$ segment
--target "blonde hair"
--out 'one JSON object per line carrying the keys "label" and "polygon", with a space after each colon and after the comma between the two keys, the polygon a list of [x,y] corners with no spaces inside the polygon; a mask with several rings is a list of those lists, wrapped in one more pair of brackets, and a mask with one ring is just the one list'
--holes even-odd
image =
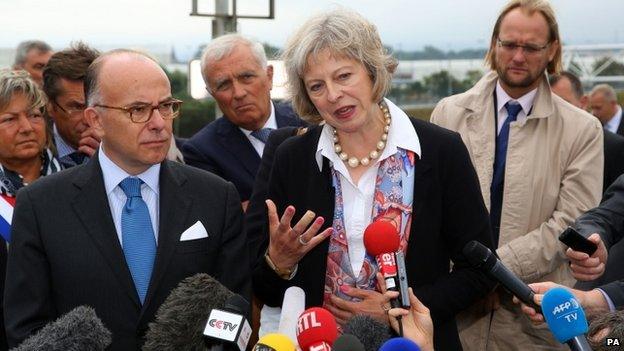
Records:
{"label": "blonde hair", "polygon": [[47,103],[47,99],[44,93],[32,79],[29,74],[29,73],[23,70],[16,70],[4,69],[0,71],[0,110],[3,110],[7,108],[15,94],[23,94],[29,102],[29,110],[38,110],[42,111]]}
{"label": "blonde hair", "polygon": [[288,77],[287,82],[288,91],[295,111],[303,118],[313,123],[317,123],[322,120],[318,111],[310,99],[308,95],[302,78],[308,67],[308,58],[316,56],[322,51],[327,49],[335,56],[353,59],[363,64],[370,76],[373,83],[373,100],[379,102],[390,89],[392,76],[397,65],[397,61],[389,55],[382,43],[376,27],[370,22],[354,11],[343,9],[337,9],[314,16],[304,23],[294,35],[289,39],[283,52],[282,57]]}
{"label": "blonde hair", "polygon": [[549,30],[549,43],[557,42],[557,46],[555,54],[552,60],[548,63],[547,70],[548,74],[558,74],[562,69],[562,54],[561,41],[557,22],[555,16],[554,10],[547,0],[512,0],[501,11],[495,24],[491,39],[490,48],[486,55],[485,60],[492,70],[496,71],[496,58],[495,50],[500,31],[501,24],[505,16],[514,9],[519,8],[529,15],[539,12],[546,20]]}

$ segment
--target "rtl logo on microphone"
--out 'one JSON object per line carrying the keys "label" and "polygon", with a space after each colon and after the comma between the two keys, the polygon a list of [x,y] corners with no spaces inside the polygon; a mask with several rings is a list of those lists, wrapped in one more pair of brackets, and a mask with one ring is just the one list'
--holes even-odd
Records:
{"label": "rtl logo on microphone", "polygon": [[300,334],[302,332],[311,328],[321,327],[321,322],[320,324],[317,320],[316,312],[312,311],[312,312],[305,313],[300,316],[298,322],[297,330],[297,334]]}

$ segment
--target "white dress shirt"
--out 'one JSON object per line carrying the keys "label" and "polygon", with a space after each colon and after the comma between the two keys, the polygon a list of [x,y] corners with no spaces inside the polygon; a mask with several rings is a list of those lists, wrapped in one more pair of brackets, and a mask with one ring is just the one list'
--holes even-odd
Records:
{"label": "white dress shirt", "polygon": [[[127,198],[123,190],[119,187],[119,183],[126,178],[131,176],[112,161],[106,155],[101,144],[98,153],[99,160],[102,171],[105,189],[119,241],[123,248],[121,224],[121,218],[123,207],[125,206]],[[153,228],[156,243],[158,243],[159,195],[159,180],[160,164],[155,164],[142,173],[135,176],[143,181],[141,185],[141,195],[148,208]]]}
{"label": "white dress shirt", "polygon": [[616,134],[622,119],[622,108],[618,105],[617,108],[616,112],[612,118],[604,125],[604,129]]}
{"label": "white dress shirt", "polygon": [[[250,134],[254,131],[249,130],[239,127],[239,128],[245,135],[249,140],[256,151],[260,157],[262,157],[265,144],[260,140]],[[275,110],[272,100],[270,103],[271,108],[271,112],[269,117],[265,124],[262,128],[267,128],[276,129],[278,128],[275,115]]]}
{"label": "white dress shirt", "polygon": [[514,101],[520,104],[523,109],[518,113],[516,121],[520,122],[526,119],[533,105],[533,102],[537,92],[537,88],[529,92],[518,99],[514,99],[507,94],[500,84],[500,82],[497,82],[496,87],[497,107],[498,115],[497,136],[501,130],[504,123],[508,116],[507,110],[504,106],[510,101]]}
{"label": "white dress shirt", "polygon": [[398,107],[386,99],[385,101],[388,106],[391,117],[391,123],[386,145],[380,156],[365,172],[361,177],[357,185],[352,181],[346,165],[334,151],[333,132],[333,127],[324,124],[317,148],[316,160],[321,171],[324,157],[329,160],[339,175],[343,199],[343,211],[345,231],[347,237],[349,257],[353,273],[357,278],[362,267],[366,253],[363,241],[363,232],[372,221],[372,213],[376,179],[379,166],[381,161],[397,153],[398,148],[412,151],[421,158],[421,150],[418,136],[408,116]]}

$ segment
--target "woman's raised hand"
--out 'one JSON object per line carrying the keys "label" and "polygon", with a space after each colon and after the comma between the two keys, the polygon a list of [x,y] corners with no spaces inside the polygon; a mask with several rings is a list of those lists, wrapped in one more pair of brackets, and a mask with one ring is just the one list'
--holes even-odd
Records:
{"label": "woman's raised hand", "polygon": [[293,206],[288,206],[281,217],[279,219],[276,206],[272,200],[266,200],[268,212],[270,239],[268,250],[268,254],[271,260],[278,268],[288,269],[293,267],[312,249],[332,234],[333,231],[332,226],[319,233],[318,232],[325,221],[323,217],[316,217],[315,213],[308,210],[294,226],[290,226],[296,210]]}

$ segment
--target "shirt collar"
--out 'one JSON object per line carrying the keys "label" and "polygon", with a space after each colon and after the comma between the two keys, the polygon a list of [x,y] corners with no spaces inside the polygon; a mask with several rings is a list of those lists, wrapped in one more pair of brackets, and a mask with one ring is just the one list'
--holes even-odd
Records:
{"label": "shirt collar", "polygon": [[[385,148],[380,156],[376,161],[379,162],[384,159],[397,153],[397,149],[400,148],[414,152],[420,158],[422,158],[420,142],[418,136],[410,119],[402,110],[389,100],[384,98],[389,110],[391,117],[391,123]],[[333,128],[327,124],[324,124],[317,146],[315,157],[320,171],[322,172],[323,156],[332,162],[337,169],[347,173],[345,165],[334,151]]]}
{"label": "shirt collar", "polygon": [[497,111],[500,113],[505,106],[509,101],[515,101],[520,104],[525,115],[528,116],[533,104],[538,89],[536,88],[517,99],[510,97],[500,84],[500,81],[497,81],[496,88],[497,107]]}
{"label": "shirt collar", "polygon": [[[132,176],[117,165],[109,158],[108,158],[103,149],[103,145],[100,143],[98,154],[100,165],[103,175],[104,183],[107,196],[117,187],[122,180]],[[150,166],[146,171],[135,176],[144,182],[155,194],[159,194],[159,187],[160,163]]]}
{"label": "shirt collar", "polygon": [[608,130],[613,132],[616,133],[622,118],[622,110],[620,106],[618,104],[616,112],[612,118],[605,124],[605,126]]}
{"label": "shirt collar", "polygon": [[[275,111],[275,109],[272,101],[270,101],[270,104],[271,112],[269,117],[262,128],[267,128],[276,129],[278,128],[276,120]],[[250,135],[253,131],[245,129],[241,127],[238,128],[248,137],[250,136]]]}
{"label": "shirt collar", "polygon": [[53,135],[59,159],[71,154],[77,151],[77,150],[67,143],[59,133],[57,128],[55,124],[53,124]]}

